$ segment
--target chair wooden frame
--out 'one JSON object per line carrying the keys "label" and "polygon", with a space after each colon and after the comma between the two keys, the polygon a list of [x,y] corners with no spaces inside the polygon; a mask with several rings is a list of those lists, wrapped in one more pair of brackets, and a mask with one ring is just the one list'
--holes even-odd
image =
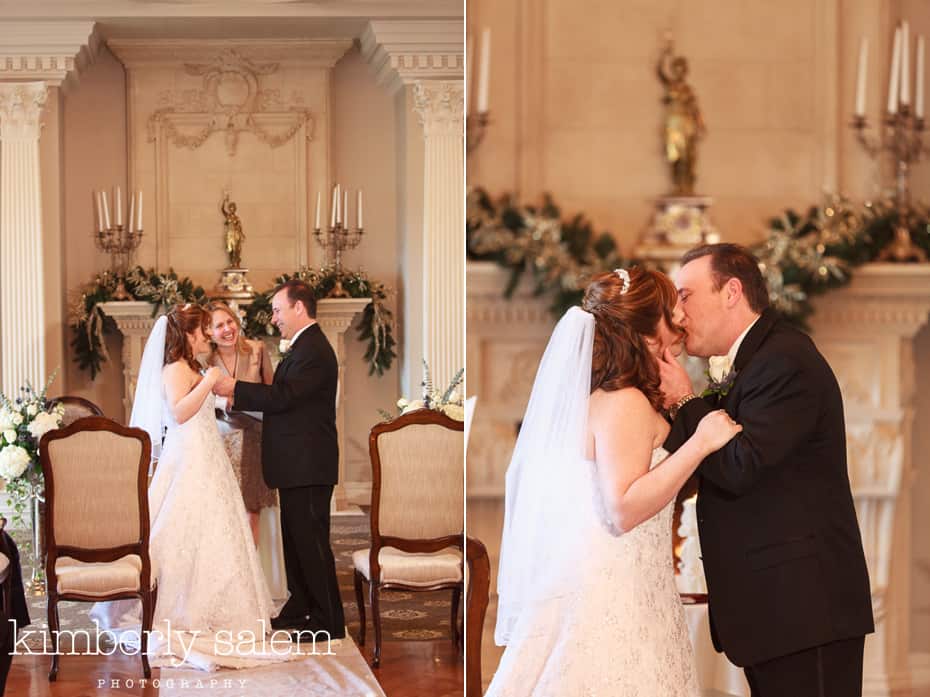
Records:
{"label": "chair wooden frame", "polygon": [[[369,447],[373,476],[370,519],[371,543],[369,562],[369,595],[373,619],[375,642],[372,667],[376,668],[380,666],[382,644],[379,594],[381,590],[432,591],[452,589],[451,617],[452,639],[457,648],[463,647],[457,621],[459,605],[464,585],[464,580],[454,583],[441,583],[426,587],[394,583],[384,583],[377,581],[381,576],[379,553],[383,547],[392,547],[408,553],[426,553],[437,552],[450,547],[456,547],[464,553],[464,533],[429,539],[410,539],[382,535],[379,528],[379,514],[381,506],[381,463],[378,447],[378,439],[382,434],[396,431],[410,425],[436,425],[455,431],[464,432],[464,423],[453,419],[436,410],[420,409],[400,416],[390,421],[378,424],[372,428],[369,438]],[[366,578],[355,568],[354,573],[354,585],[360,622],[359,645],[364,646],[366,623],[363,589]]]}
{"label": "chair wooden frame", "polygon": [[[59,668],[59,627],[58,600],[94,602],[139,598],[142,604],[141,657],[145,679],[152,677],[147,652],[147,639],[152,626],[157,595],[157,588],[151,577],[152,572],[149,551],[148,471],[151,449],[150,437],[144,430],[125,426],[104,417],[95,416],[81,418],[65,428],[50,431],[43,436],[40,443],[40,458],[44,476],[47,513],[45,523],[47,546],[46,564],[49,630],[52,634],[54,650],[49,675],[49,682],[56,681]],[[54,514],[55,481],[49,453],[49,443],[81,432],[103,431],[138,440],[142,445],[138,466],[139,528],[141,537],[138,541],[116,547],[92,549],[60,545],[56,543]],[[86,563],[115,561],[129,554],[139,555],[142,563],[139,591],[124,591],[102,596],[94,596],[77,593],[58,593],[58,584],[55,566],[59,556],[67,556]]]}
{"label": "chair wooden frame", "polygon": [[82,397],[76,396],[63,395],[49,401],[50,409],[59,404],[69,405],[83,408],[89,412],[88,416],[96,416],[103,417],[105,415],[101,408],[91,401]]}
{"label": "chair wooden frame", "polygon": [[481,661],[481,650],[483,627],[489,600],[490,576],[490,561],[485,545],[477,539],[468,537],[466,541],[466,556],[469,572],[469,581],[466,602],[465,624],[466,670],[467,697],[482,697]]}

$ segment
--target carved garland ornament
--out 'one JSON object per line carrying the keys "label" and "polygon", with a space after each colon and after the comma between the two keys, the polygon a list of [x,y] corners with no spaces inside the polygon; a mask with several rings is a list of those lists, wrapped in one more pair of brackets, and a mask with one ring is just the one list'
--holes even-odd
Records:
{"label": "carved garland ornament", "polygon": [[[192,149],[199,148],[214,133],[223,131],[229,156],[235,156],[240,132],[249,132],[271,147],[278,147],[290,141],[305,124],[312,124],[311,112],[300,105],[302,98],[295,93],[292,106],[285,106],[278,90],[262,90],[259,77],[274,74],[278,69],[278,63],[258,64],[241,55],[234,49],[227,49],[220,53],[211,64],[184,64],[187,75],[203,77],[201,90],[186,90],[180,93],[166,92],[161,95],[162,101],[172,104],[155,110],[147,121],[149,142],[156,140],[160,132],[177,146]],[[193,133],[184,133],[181,129],[185,114],[208,116],[207,123]],[[261,123],[263,115],[286,116],[289,122],[281,132],[271,132]]]}

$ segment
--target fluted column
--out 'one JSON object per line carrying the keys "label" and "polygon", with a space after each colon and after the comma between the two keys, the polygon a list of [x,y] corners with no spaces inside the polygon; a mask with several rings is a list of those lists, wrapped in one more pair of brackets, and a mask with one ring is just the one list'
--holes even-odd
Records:
{"label": "fluted column", "polygon": [[38,387],[45,383],[45,325],[42,241],[42,210],[39,153],[40,118],[47,96],[47,85],[44,81],[15,83],[0,83],[0,315],[2,391],[14,398],[26,380]]}
{"label": "fluted column", "polygon": [[463,282],[465,257],[463,227],[464,216],[463,83],[459,81],[418,81],[414,87],[415,110],[422,126],[425,143],[424,153],[423,288],[423,353],[431,368],[434,384],[438,387],[448,384],[456,371],[464,366],[464,301]]}

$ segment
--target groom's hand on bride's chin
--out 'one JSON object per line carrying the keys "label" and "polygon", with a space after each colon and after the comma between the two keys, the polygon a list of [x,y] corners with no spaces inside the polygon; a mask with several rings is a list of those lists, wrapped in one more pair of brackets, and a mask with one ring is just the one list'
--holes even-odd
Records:
{"label": "groom's hand on bride's chin", "polygon": [[684,368],[678,361],[669,348],[665,348],[658,361],[661,381],[660,388],[663,394],[665,408],[667,409],[685,396],[693,392],[693,387],[690,378]]}

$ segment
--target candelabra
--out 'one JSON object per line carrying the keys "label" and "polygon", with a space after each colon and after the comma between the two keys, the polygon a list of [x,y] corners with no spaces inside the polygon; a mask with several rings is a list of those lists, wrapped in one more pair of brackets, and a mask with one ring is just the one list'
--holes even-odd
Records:
{"label": "candelabra", "polygon": [[336,285],[330,293],[329,297],[348,297],[348,293],[343,289],[340,278],[342,270],[342,252],[356,248],[360,243],[364,234],[364,230],[360,225],[351,230],[344,221],[338,221],[327,229],[315,228],[313,233],[317,242],[325,252],[326,256],[331,262],[337,273]]}
{"label": "candelabra", "polygon": [[903,104],[896,113],[889,113],[884,118],[882,134],[877,138],[870,138],[866,132],[868,125],[864,115],[855,115],[851,125],[856,132],[857,140],[871,157],[878,158],[884,153],[891,154],[895,163],[895,206],[898,214],[894,238],[882,251],[879,258],[883,260],[906,261],[927,261],[925,251],[913,243],[910,234],[910,224],[915,214],[910,199],[909,177],[911,165],[919,161],[926,151],[922,136],[925,124],[923,117],[916,117],[911,113],[908,105]]}
{"label": "candelabra", "polygon": [[480,145],[484,138],[490,120],[488,112],[478,112],[467,116],[466,121],[466,153],[469,155]]}
{"label": "candelabra", "polygon": [[118,223],[115,227],[102,227],[96,232],[95,240],[97,248],[111,256],[111,268],[116,274],[119,279],[117,288],[113,296],[115,300],[127,300],[132,299],[125,287],[122,278],[130,266],[133,254],[141,243],[143,235],[142,229],[135,230]]}

